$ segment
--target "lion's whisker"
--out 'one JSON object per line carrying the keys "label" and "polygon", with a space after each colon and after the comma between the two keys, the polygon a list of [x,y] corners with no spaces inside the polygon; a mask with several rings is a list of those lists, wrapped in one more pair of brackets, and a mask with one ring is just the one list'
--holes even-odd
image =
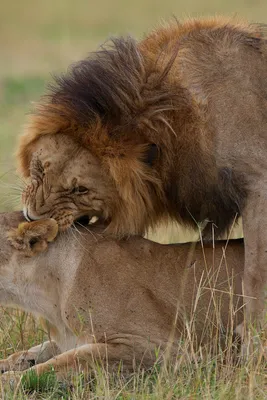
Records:
{"label": "lion's whisker", "polygon": [[75,224],[71,226],[73,232],[74,231],[78,233],[76,234],[78,234],[82,237],[83,236],[82,232],[79,231],[75,225]]}
{"label": "lion's whisker", "polygon": [[0,181],[0,188],[2,185],[2,187],[18,191],[21,193],[23,192],[23,188],[17,185],[7,183],[3,181]]}
{"label": "lion's whisker", "polygon": [[81,222],[75,222],[82,227],[92,235],[97,242],[97,240],[96,235],[88,228],[80,223]]}
{"label": "lion's whisker", "polygon": [[89,250],[85,247],[83,245],[81,240],[78,240],[81,239],[76,236],[76,232],[80,233],[77,229],[77,227],[75,231],[75,229],[72,228],[74,227],[70,227],[69,231],[71,232],[74,238],[77,242],[83,249],[85,251],[90,254]]}

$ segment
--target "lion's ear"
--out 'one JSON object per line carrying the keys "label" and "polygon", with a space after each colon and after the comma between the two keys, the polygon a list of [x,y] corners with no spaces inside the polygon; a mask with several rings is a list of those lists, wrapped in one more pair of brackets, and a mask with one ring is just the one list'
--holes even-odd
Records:
{"label": "lion's ear", "polygon": [[149,166],[153,166],[155,162],[159,156],[159,150],[157,145],[153,143],[149,144],[148,148],[144,155],[144,159],[142,161],[149,165]]}

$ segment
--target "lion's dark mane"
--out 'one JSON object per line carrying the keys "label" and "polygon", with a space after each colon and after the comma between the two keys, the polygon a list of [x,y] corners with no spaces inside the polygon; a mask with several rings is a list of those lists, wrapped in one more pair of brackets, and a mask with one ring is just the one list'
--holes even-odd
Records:
{"label": "lion's dark mane", "polygon": [[[96,118],[100,118],[103,124],[107,124],[110,128],[109,134],[112,135],[112,125],[115,131],[127,127],[131,128],[135,127],[139,116],[150,118],[149,112],[155,115],[163,110],[173,109],[173,103],[187,101],[181,97],[182,90],[176,91],[170,91],[170,86],[166,78],[175,59],[176,53],[169,60],[165,60],[165,67],[162,72],[156,63],[150,65],[138,48],[138,43],[131,37],[125,38],[112,38],[107,45],[102,47],[99,51],[91,53],[89,57],[73,65],[65,75],[55,76],[55,85],[49,85],[51,102],[62,105],[71,110],[72,115],[80,125],[87,126]],[[163,51],[158,62],[166,58]]]}

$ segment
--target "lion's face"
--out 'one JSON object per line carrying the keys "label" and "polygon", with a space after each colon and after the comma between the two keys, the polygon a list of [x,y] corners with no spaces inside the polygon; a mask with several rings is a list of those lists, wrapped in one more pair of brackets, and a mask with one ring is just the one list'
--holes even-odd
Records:
{"label": "lion's face", "polygon": [[86,149],[67,136],[58,134],[58,135],[48,135],[39,138],[37,142],[33,145],[30,162],[30,181],[23,194],[24,212],[25,217],[29,220],[36,220],[42,218],[54,218],[58,223],[61,230],[68,228],[74,221],[86,215],[90,219],[95,216],[108,220],[111,216],[114,199],[117,196],[116,189],[101,166],[99,160],[95,157]]}

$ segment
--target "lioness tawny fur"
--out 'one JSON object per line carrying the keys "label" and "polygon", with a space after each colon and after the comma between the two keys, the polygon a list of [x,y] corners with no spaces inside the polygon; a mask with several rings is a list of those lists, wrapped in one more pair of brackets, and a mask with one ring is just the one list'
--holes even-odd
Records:
{"label": "lioness tawny fur", "polygon": [[[212,244],[205,247],[205,256],[201,244],[162,245],[137,237],[120,241],[102,235],[98,228],[80,228],[76,236],[67,232],[58,236],[57,240],[46,248],[37,246],[39,242],[51,240],[51,232],[55,227],[54,219],[27,224],[7,237],[7,231],[16,227],[23,219],[20,213],[0,214],[0,304],[19,307],[42,317],[48,324],[51,341],[14,355],[0,362],[0,370],[11,370],[32,368],[39,374],[53,367],[58,374],[87,365],[90,370],[94,362],[105,361],[111,367],[122,361],[123,368],[130,370],[136,366],[151,367],[157,358],[163,357],[167,348],[170,356],[175,358],[179,352],[178,339],[190,329],[190,345],[196,349],[224,332],[234,333],[235,326],[242,321],[242,282],[244,257],[242,241],[218,242],[214,250]],[[40,253],[28,253],[31,247],[39,249]],[[17,249],[13,247],[17,239]]]}

